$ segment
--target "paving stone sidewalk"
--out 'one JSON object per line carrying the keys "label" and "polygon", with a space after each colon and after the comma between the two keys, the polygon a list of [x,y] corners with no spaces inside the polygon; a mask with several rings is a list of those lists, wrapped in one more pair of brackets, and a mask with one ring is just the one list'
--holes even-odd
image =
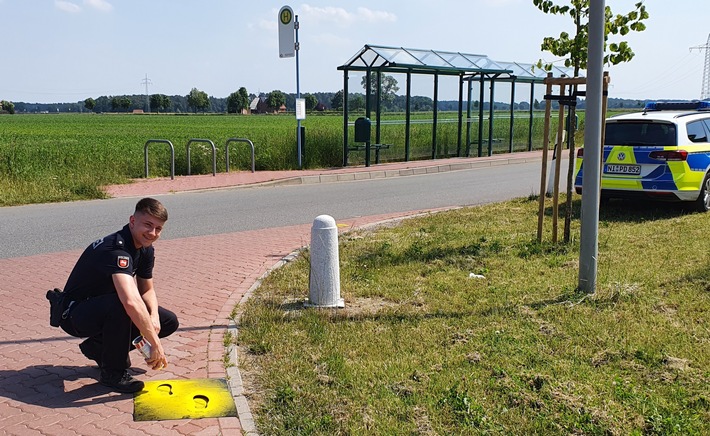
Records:
{"label": "paving stone sidewalk", "polygon": [[[0,260],[0,327],[3,333],[0,343],[0,434],[17,435],[232,435],[249,434],[254,428],[250,413],[238,402],[240,417],[133,422],[133,399],[131,395],[112,393],[98,383],[99,370],[78,351],[79,339],[70,337],[48,324],[48,303],[45,298],[46,290],[55,287],[62,287],[81,250]],[[164,341],[171,365],[161,372],[147,371],[138,352],[132,352],[133,373],[143,380],[225,377],[223,336],[228,329],[230,313],[247,291],[272,267],[295,250],[307,245],[310,240],[310,223],[303,225],[161,241],[156,242],[155,282],[160,304],[176,312],[181,322],[180,329]],[[269,175],[266,180],[240,173],[241,181],[200,181],[211,176],[194,176],[180,181],[180,190],[217,188],[256,183],[316,183],[336,180],[341,176],[347,179],[400,176],[418,173],[445,171],[479,165],[486,166],[540,159],[540,152],[487,158],[433,161],[412,165],[398,164],[305,174],[301,172],[284,172]],[[176,191],[176,181],[157,179],[108,189],[116,196],[135,196],[154,195]],[[363,217],[338,222],[345,230],[387,220],[413,215],[422,211]]]}

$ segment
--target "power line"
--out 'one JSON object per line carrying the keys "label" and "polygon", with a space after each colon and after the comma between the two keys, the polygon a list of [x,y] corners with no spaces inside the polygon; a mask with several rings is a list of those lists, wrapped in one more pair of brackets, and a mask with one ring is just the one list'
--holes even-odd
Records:
{"label": "power line", "polygon": [[694,46],[696,47],[690,47],[690,52],[694,49],[705,50],[705,62],[703,74],[701,93],[701,99],[704,100],[710,98],[710,34],[707,41],[704,45]]}

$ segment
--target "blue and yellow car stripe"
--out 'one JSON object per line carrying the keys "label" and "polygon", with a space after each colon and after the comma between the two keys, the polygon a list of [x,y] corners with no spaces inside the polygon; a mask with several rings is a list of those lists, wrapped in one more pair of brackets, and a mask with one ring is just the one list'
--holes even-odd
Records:
{"label": "blue and yellow car stripe", "polygon": [[[681,149],[688,151],[687,161],[666,161],[650,158],[649,155],[654,151],[676,151],[680,149],[676,146],[658,147],[605,146],[603,152],[603,164],[650,165],[656,165],[655,169],[648,173],[639,175],[611,174],[603,174],[601,181],[601,189],[607,189],[633,191],[698,191],[706,173],[710,167],[710,146],[705,145],[687,146]],[[583,172],[583,159],[577,159],[576,168],[575,187],[581,188]]]}

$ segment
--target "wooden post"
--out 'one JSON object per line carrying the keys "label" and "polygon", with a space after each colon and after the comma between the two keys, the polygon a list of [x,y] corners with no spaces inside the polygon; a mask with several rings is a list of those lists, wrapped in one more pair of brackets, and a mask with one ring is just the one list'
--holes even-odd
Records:
{"label": "wooden post", "polygon": [[[567,143],[569,147],[568,156],[568,168],[567,179],[566,202],[565,213],[564,234],[563,239],[564,243],[570,243],[571,234],[572,202],[572,194],[574,187],[575,151],[576,113],[576,103],[569,107],[567,118],[568,122],[567,129]],[[571,94],[575,99],[577,94],[577,84],[570,87]]]}
{"label": "wooden post", "polygon": [[[562,148],[564,128],[564,116],[565,108],[564,106],[560,101],[558,115],[558,122],[557,137],[555,147],[555,160],[553,190],[552,232],[552,242],[557,243],[559,212],[559,185],[562,154]],[[566,86],[560,83],[559,87],[560,89],[559,94],[560,98],[564,98]]]}
{"label": "wooden post", "polygon": [[[606,122],[605,124],[607,110],[608,90],[608,85],[610,80],[608,72],[604,72],[602,87],[603,85],[602,102],[602,113],[601,115],[602,119],[601,144],[599,144],[600,148],[600,156],[602,157],[600,160],[600,175],[602,171],[604,159],[603,158],[603,149],[605,141],[605,132]],[[600,184],[600,191],[601,189],[601,182]]]}
{"label": "wooden post", "polygon": [[[548,155],[549,139],[550,127],[549,123],[551,112],[550,100],[545,99],[546,103],[544,125],[543,139],[542,162],[541,179],[539,195],[539,206],[538,223],[537,236],[538,242],[542,242],[543,223],[545,203],[546,181],[547,171]],[[552,84],[550,81],[552,78],[552,73],[548,73],[545,80],[546,86],[546,95],[551,95],[552,91]]]}
{"label": "wooden post", "polygon": [[[565,120],[564,105],[560,103],[558,118],[557,140],[555,146],[555,159],[553,195],[552,226],[552,240],[555,244],[558,240],[559,196],[559,186],[562,149]],[[549,143],[551,107],[550,99],[546,98],[545,122],[544,127],[543,150],[537,236],[538,242],[542,241],[545,201]],[[546,96],[552,96],[552,88],[555,84],[560,86],[560,99],[564,98],[567,85],[575,90],[577,85],[586,85],[586,77],[560,78],[553,78],[550,72],[544,81],[546,85]],[[569,154],[568,183],[570,187],[574,182],[575,157],[574,148],[574,140],[572,136]],[[609,74],[605,71],[603,81],[602,112],[602,120],[606,119],[608,96],[608,85],[610,81]],[[571,217],[571,188],[568,186],[567,211],[569,216],[565,223],[565,242],[569,242],[568,222]],[[601,144],[584,144],[588,147],[593,146],[601,147],[602,152],[605,135],[605,123],[603,123]],[[568,114],[571,125],[574,121],[575,110],[569,109]],[[574,129],[570,129],[570,134],[574,135]],[[602,171],[603,158],[599,170]]]}

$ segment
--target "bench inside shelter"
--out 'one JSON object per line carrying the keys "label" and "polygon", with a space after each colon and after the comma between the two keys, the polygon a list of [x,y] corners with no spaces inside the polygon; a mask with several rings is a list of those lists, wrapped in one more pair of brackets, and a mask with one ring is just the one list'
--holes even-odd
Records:
{"label": "bench inside shelter", "polygon": [[[389,149],[393,144],[369,144],[369,147],[375,150],[375,163],[378,164],[380,163],[380,149]],[[367,151],[368,144],[362,144],[348,147],[348,151]]]}

